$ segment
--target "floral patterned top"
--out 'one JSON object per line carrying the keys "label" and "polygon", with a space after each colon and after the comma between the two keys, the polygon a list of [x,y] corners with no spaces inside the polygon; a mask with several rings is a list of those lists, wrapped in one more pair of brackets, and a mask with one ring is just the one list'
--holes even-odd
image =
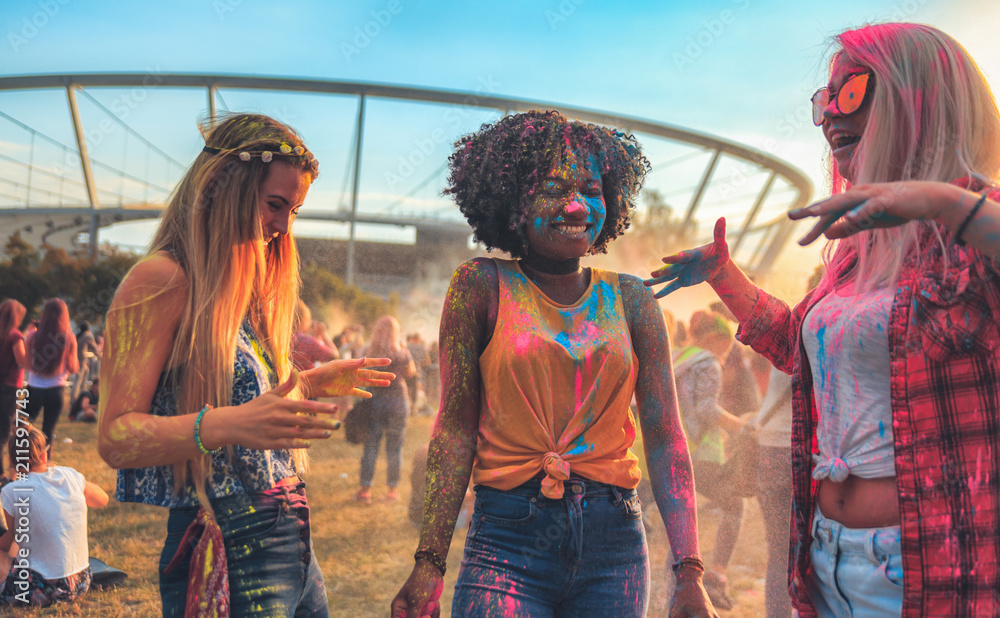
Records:
{"label": "floral patterned top", "polygon": [[[289,450],[256,450],[235,444],[231,449],[221,449],[212,456],[207,488],[210,499],[236,494],[259,494],[271,488],[280,480],[297,474]],[[172,465],[124,469],[118,470],[115,500],[122,502],[135,502],[166,507],[186,507],[199,505],[194,484],[189,480],[181,493],[174,492],[174,470]],[[232,405],[240,405],[250,401],[273,387],[276,381],[271,360],[264,351],[248,321],[244,321],[238,334],[233,378]],[[168,371],[163,373],[153,397],[150,413],[157,416],[169,416],[174,414],[176,406],[176,394],[169,385],[172,377]]]}

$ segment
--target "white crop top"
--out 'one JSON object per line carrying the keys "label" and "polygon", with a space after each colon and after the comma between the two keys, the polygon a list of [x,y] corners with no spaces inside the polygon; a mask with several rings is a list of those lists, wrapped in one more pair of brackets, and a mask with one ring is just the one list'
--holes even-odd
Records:
{"label": "white crop top", "polygon": [[832,292],[817,302],[806,315],[802,327],[803,342],[811,369],[819,421],[817,429],[818,455],[814,455],[816,463],[812,478],[842,482],[851,474],[865,479],[895,476],[890,393],[889,355],[887,330],[895,289],[886,288],[857,295],[843,295],[844,289]]}

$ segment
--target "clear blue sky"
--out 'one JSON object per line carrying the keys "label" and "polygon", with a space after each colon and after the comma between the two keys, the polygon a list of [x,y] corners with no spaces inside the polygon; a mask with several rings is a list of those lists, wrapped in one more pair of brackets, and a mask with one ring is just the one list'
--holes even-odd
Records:
{"label": "clear blue sky", "polygon": [[[844,29],[875,21],[904,20],[934,24],[962,41],[995,84],[1000,77],[1000,47],[995,44],[1000,5],[996,0],[849,0],[832,3],[807,0],[742,0],[605,2],[586,0],[419,2],[408,0],[275,2],[271,0],[177,0],[159,3],[100,0],[1,0],[0,9],[0,75],[95,72],[182,72],[233,73],[371,81],[471,91],[488,84],[497,94],[567,104],[653,119],[743,142],[789,160],[811,177],[822,194],[824,149],[820,133],[803,117],[805,100],[824,82],[829,37]],[[228,107],[270,112],[298,127],[321,157],[324,184],[312,199],[339,200],[354,112],[354,102],[274,94],[223,92]],[[186,92],[135,109],[128,122],[185,164],[199,147],[193,123],[204,110],[204,93]],[[0,94],[0,109],[39,128],[55,118],[46,131],[70,141],[63,93]],[[380,130],[379,112],[390,113],[373,102],[364,170],[375,177],[393,166],[400,149],[408,152],[415,137],[398,128]],[[391,110],[395,118],[440,117],[440,111],[414,105]],[[108,106],[114,94],[96,94]],[[468,118],[469,130],[485,116]],[[426,193],[432,201],[440,182]]]}
{"label": "clear blue sky", "polygon": [[[157,66],[162,71],[256,73],[413,84],[469,91],[489,76],[503,94],[574,104],[663,120],[724,135],[755,128],[763,132],[820,82],[827,38],[847,27],[899,17],[939,25],[966,45],[981,64],[999,70],[1000,51],[994,43],[1000,8],[994,0],[956,0],[946,3],[941,0],[842,0],[836,3],[801,0],[743,0],[608,2],[581,0],[418,2],[411,0],[339,1],[302,0],[285,4],[266,0],[177,0],[162,3],[97,0],[4,0],[0,5],[0,30],[7,41],[0,48],[0,74],[20,74],[98,71],[144,71]],[[45,24],[34,33],[23,26],[32,20]],[[370,26],[380,12],[386,25]],[[366,27],[375,37],[357,37]],[[723,11],[731,11],[728,25],[722,21]],[[35,19],[47,9],[53,16]]]}

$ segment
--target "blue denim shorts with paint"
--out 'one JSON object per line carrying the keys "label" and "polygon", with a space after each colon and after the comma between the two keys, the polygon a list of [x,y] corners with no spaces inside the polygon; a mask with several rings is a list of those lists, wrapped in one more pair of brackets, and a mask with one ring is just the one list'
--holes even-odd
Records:
{"label": "blue denim shorts with paint", "polygon": [[564,497],[556,500],[542,496],[540,477],[511,490],[503,491],[476,485],[476,501],[452,606],[452,616],[472,617],[485,616],[644,616],[648,598],[649,562],[640,504],[636,492],[582,478],[566,480]]}
{"label": "blue denim shorts with paint", "polygon": [[[293,485],[279,485],[260,495],[238,494],[213,501],[213,506],[225,543],[229,579],[231,616],[328,616],[327,598],[323,577],[312,551],[309,516],[304,482]],[[167,536],[159,565],[160,587],[163,616],[184,616],[188,579],[188,566],[186,562],[167,573],[165,569],[177,551],[187,529],[198,513],[198,507],[182,507],[170,509]]]}
{"label": "blue denim shorts with paint", "polygon": [[821,618],[846,616],[863,617],[899,616],[901,612],[903,593],[903,577],[900,526],[860,529],[848,528],[837,522],[824,517],[817,505],[814,517],[810,558],[812,567],[806,583],[811,599]]}

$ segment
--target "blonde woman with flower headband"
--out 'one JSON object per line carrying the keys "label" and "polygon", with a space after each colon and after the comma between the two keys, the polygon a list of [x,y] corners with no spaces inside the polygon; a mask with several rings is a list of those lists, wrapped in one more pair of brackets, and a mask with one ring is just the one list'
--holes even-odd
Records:
{"label": "blonde woman with flower headband", "polygon": [[718,221],[714,243],[669,257],[648,285],[670,282],[659,294],[707,280],[742,324],[736,336],[793,377],[791,594],[800,616],[1000,616],[1000,366],[1000,196],[994,184],[1000,170],[1000,116],[988,85],[970,55],[949,35],[920,24],[878,24],[838,34],[828,85],[813,96],[814,118],[831,147],[834,196],[790,214],[793,219],[819,218],[803,245],[823,235],[838,241],[828,247],[825,276],[793,309],[753,285],[729,258],[724,220]]}
{"label": "blonde woman with flower headband", "polygon": [[299,283],[297,254],[289,229],[319,169],[315,159],[292,129],[266,116],[234,113],[204,129],[206,144],[172,195],[149,253],[124,279],[108,312],[98,446],[104,460],[119,471],[116,500],[169,507],[168,531],[158,570],[164,616],[327,614],[326,592],[310,539],[309,511],[303,481],[304,451],[312,440],[327,439],[339,424],[330,417],[336,406],[306,399],[349,395],[370,397],[360,386],[387,386],[394,375],[369,368],[387,365],[390,359],[337,360],[297,374],[290,365],[289,348]]}

